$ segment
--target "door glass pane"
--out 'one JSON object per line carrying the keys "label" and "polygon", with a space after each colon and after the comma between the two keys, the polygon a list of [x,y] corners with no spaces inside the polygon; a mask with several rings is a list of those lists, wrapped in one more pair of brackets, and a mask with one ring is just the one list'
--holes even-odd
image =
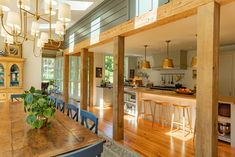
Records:
{"label": "door glass pane", "polygon": [[0,87],[3,87],[4,85],[5,80],[4,79],[4,67],[1,63],[0,65]]}
{"label": "door glass pane", "polygon": [[10,86],[13,87],[18,87],[19,85],[19,69],[17,65],[15,64],[11,66],[10,71]]}

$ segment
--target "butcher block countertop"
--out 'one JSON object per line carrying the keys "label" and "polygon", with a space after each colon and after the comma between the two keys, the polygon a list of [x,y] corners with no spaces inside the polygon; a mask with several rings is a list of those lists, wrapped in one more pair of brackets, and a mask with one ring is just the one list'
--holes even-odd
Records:
{"label": "butcher block countertop", "polygon": [[[136,88],[125,88],[125,91],[130,92],[136,92],[141,93],[152,94],[160,96],[165,96],[178,98],[187,99],[196,100],[196,94],[192,95],[179,94],[174,91],[159,90],[146,88],[138,87]],[[223,96],[219,96],[219,101],[224,102],[228,102],[234,104],[235,104],[235,98],[233,97]]]}

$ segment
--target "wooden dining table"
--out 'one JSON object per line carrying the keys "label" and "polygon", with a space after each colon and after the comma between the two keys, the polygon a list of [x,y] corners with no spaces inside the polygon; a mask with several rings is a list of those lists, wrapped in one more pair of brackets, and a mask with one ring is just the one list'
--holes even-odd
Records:
{"label": "wooden dining table", "polygon": [[51,126],[40,129],[32,129],[26,122],[26,114],[23,109],[23,104],[19,102],[13,103],[0,103],[0,157],[34,157],[32,156],[42,157],[55,156],[69,152],[81,149],[98,143],[104,140],[77,122],[68,118],[66,115],[58,111],[56,111],[55,117],[51,121]]}

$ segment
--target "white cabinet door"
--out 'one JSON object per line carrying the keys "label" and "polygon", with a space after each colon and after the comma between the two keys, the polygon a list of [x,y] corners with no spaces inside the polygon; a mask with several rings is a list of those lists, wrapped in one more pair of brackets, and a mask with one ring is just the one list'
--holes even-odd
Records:
{"label": "white cabinet door", "polygon": [[219,66],[219,95],[224,96],[232,96],[233,94],[232,77],[233,79],[233,55],[230,53],[224,53],[220,55]]}

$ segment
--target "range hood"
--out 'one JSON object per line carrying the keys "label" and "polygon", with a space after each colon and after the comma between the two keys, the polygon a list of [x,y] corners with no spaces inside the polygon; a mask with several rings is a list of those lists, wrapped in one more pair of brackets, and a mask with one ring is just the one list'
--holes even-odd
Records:
{"label": "range hood", "polygon": [[187,51],[183,50],[181,50],[178,52],[171,53],[171,57],[174,61],[174,68],[170,69],[164,69],[162,66],[163,61],[165,57],[165,53],[160,53],[153,55],[153,61],[152,70],[183,70],[187,69]]}

